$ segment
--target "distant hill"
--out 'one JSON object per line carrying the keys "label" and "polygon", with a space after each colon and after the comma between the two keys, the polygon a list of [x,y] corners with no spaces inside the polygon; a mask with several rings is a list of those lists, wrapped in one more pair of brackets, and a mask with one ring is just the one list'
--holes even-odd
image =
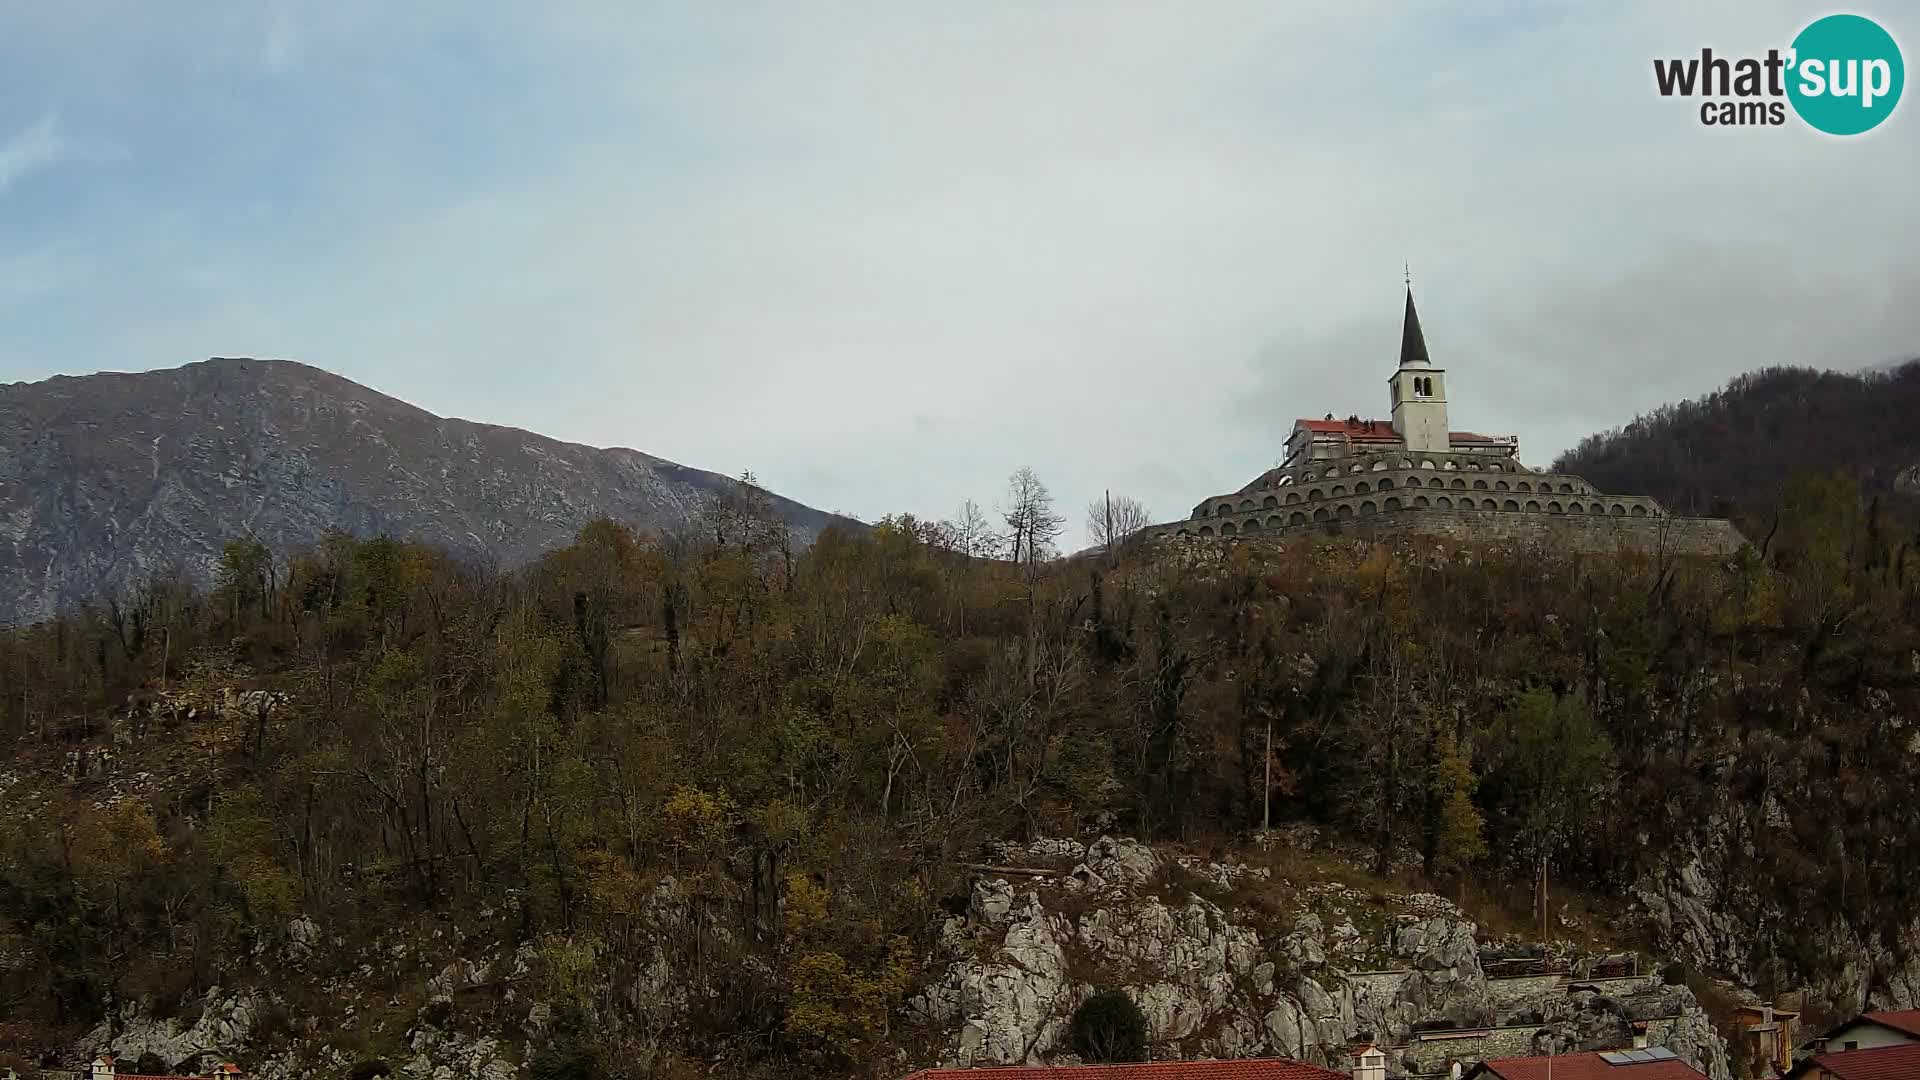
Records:
{"label": "distant hill", "polygon": [[[0,623],[41,618],[61,605],[99,596],[121,582],[176,565],[204,584],[225,540],[250,533],[279,551],[314,542],[329,528],[423,540],[488,564],[520,564],[571,538],[584,523],[604,515],[644,528],[677,526],[732,479],[628,449],[595,449],[509,428],[443,418],[309,365],[277,360],[214,359],[173,369],[131,374],[107,373],[0,386]],[[805,542],[839,518],[776,496],[772,502]]]}
{"label": "distant hill", "polygon": [[1785,479],[1796,469],[1842,470],[1855,476],[1870,495],[1907,497],[1914,493],[1920,454],[1920,360],[1883,369],[1849,374],[1800,368],[1772,368],[1740,376],[1715,393],[1659,409],[1619,429],[1591,436],[1555,461],[1554,471],[1578,474],[1604,490],[1649,494],[1678,512],[1724,514],[1759,521],[1771,514]]}

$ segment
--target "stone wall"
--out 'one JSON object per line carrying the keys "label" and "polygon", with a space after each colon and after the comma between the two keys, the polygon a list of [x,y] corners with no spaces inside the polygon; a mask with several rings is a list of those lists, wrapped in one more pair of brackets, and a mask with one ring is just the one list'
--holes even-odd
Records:
{"label": "stone wall", "polygon": [[[1500,543],[1588,553],[1612,553],[1623,549],[1678,554],[1724,556],[1737,552],[1746,539],[1725,519],[1666,517],[1627,517],[1427,508],[1403,508],[1345,520],[1286,527],[1226,538],[1239,542],[1277,539],[1320,534],[1378,538],[1433,536],[1474,543]],[[1207,540],[1212,537],[1192,535],[1191,521],[1157,527],[1152,534],[1161,539]]]}
{"label": "stone wall", "polygon": [[1489,996],[1496,1013],[1502,1014],[1524,1004],[1537,1001],[1544,995],[1564,994],[1576,986],[1594,988],[1605,994],[1626,996],[1656,991],[1664,984],[1659,974],[1648,974],[1599,978],[1574,978],[1563,972],[1533,976],[1487,977]]}
{"label": "stone wall", "polygon": [[1215,496],[1196,507],[1187,527],[1198,533],[1230,534],[1309,522],[1347,519],[1405,507],[1425,507],[1630,516],[1662,516],[1666,513],[1655,500],[1644,496],[1606,495],[1595,491],[1583,480],[1574,476],[1532,473],[1513,463],[1458,468],[1453,461],[1434,463],[1373,455],[1325,465],[1271,471],[1237,492]]}
{"label": "stone wall", "polygon": [[1591,553],[1611,553],[1622,549],[1655,552],[1724,556],[1734,554],[1746,540],[1727,520],[1709,518],[1626,518],[1583,516],[1556,516],[1425,509],[1384,513],[1340,527],[1350,534],[1384,538],[1396,535],[1441,536],[1460,541],[1501,542]]}
{"label": "stone wall", "polygon": [[[1417,1035],[1404,1046],[1392,1048],[1393,1055],[1410,1076],[1447,1075],[1452,1061],[1471,1062],[1497,1058],[1534,1056],[1550,1050],[1541,1043],[1541,1036],[1552,1034],[1553,1029],[1544,1023],[1495,1027],[1466,1031],[1431,1032]],[[1649,1019],[1646,1023],[1647,1046],[1666,1046],[1682,1029],[1686,1018],[1676,1016]],[[1588,1050],[1626,1049],[1631,1043],[1618,1037],[1603,1037],[1577,1049]],[[1566,1052],[1565,1047],[1555,1047],[1549,1052]]]}
{"label": "stone wall", "polygon": [[1543,995],[1555,992],[1563,992],[1570,980],[1565,971],[1546,975],[1511,977],[1489,977],[1487,981],[1490,999],[1496,1012],[1505,1012],[1525,1002],[1535,1000]]}
{"label": "stone wall", "polygon": [[1417,1036],[1404,1047],[1393,1049],[1408,1073],[1416,1075],[1446,1074],[1452,1061],[1480,1061],[1495,1058],[1532,1056],[1535,1052],[1535,1038],[1545,1025],[1528,1025],[1490,1028],[1464,1032],[1437,1032],[1424,1036]]}

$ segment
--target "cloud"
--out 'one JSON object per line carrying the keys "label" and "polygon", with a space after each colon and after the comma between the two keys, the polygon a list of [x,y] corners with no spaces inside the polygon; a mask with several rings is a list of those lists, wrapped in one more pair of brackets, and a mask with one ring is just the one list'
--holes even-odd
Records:
{"label": "cloud", "polygon": [[55,114],[48,113],[0,145],[0,193],[4,193],[14,182],[36,171],[56,165],[71,153],[72,145],[62,136]]}
{"label": "cloud", "polygon": [[300,43],[298,28],[290,11],[283,7],[275,11],[265,33],[262,49],[263,62],[267,70],[274,75],[284,75],[290,73],[299,65]]}
{"label": "cloud", "polygon": [[[948,514],[969,496],[990,507],[1010,470],[1032,464],[1071,509],[1112,487],[1170,517],[1272,465],[1293,417],[1382,411],[1399,332],[1401,262],[1410,260],[1430,345],[1448,369],[1457,426],[1520,435],[1525,460],[1541,465],[1584,435],[1767,362],[1864,364],[1920,344],[1904,299],[1920,279],[1920,209],[1902,187],[1920,164],[1907,105],[1880,138],[1846,144],[1796,128],[1712,132],[1651,88],[1651,57],[1782,42],[1805,21],[1789,4],[1297,4],[1228,0],[1173,14],[1157,3],[971,4],[938,15],[871,4],[628,5],[586,0],[563,15],[505,3],[286,2],[269,16],[209,5],[102,23],[36,7],[0,46],[0,100],[48,101],[75,129],[127,133],[142,169],[81,171],[0,231],[0,292],[31,290],[36,318],[0,320],[0,380],[250,353],[304,359],[433,410],[602,445],[626,445],[729,474],[748,467],[782,494],[857,514]],[[63,252],[58,277],[40,277],[37,250]]]}

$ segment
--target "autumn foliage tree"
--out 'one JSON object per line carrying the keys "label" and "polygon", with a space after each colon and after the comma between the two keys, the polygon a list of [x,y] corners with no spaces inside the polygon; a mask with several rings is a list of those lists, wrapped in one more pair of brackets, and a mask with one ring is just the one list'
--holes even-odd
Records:
{"label": "autumn foliage tree", "polygon": [[[180,1000],[236,978],[255,951],[282,945],[301,914],[368,941],[383,928],[504,908],[513,939],[538,959],[537,994],[557,1005],[557,1052],[613,1076],[656,1072],[670,1054],[835,1072],[889,1067],[944,914],[964,904],[983,842],[1107,829],[1157,840],[1226,844],[1267,824],[1304,823],[1369,851],[1376,868],[1439,889],[1514,887],[1495,899],[1538,914],[1547,888],[1615,891],[1715,814],[1754,840],[1728,849],[1755,890],[1863,934],[1892,934],[1920,888],[1920,758],[1885,753],[1920,706],[1910,658],[1920,646],[1920,573],[1910,520],[1832,475],[1796,479],[1774,535],[1729,560],[1515,553],[1354,541],[1197,547],[1109,562],[1046,558],[1060,525],[1044,484],[1016,473],[997,547],[978,508],[947,524],[901,515],[797,544],[746,480],[672,536],[597,521],[529,567],[477,568],[396,538],[327,536],[308,550],[272,553],[272,598],[249,553],[206,595],[166,578],[40,625],[0,631],[0,724],[24,776],[49,777],[43,816],[0,815],[0,945],[32,961],[0,972],[0,1000],[25,1021],[79,1034],[129,994]],[[106,745],[121,722],[128,759],[167,754],[172,780],[112,801],[100,776],[61,777],[67,752]],[[243,680],[286,689],[294,704],[265,721],[176,716],[158,702],[218,692]],[[1823,960],[1795,946],[1813,924],[1774,926],[1754,942],[1777,968],[1811,978]],[[704,1005],[674,1019],[637,994],[658,960]],[[1826,814],[1760,817],[1762,807],[1812,806]]]}

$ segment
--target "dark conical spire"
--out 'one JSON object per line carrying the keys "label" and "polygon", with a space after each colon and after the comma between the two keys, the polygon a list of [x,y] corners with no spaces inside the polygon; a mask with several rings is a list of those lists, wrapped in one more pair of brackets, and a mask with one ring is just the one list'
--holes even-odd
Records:
{"label": "dark conical spire", "polygon": [[1409,285],[1407,290],[1401,349],[1399,362],[1401,366],[1432,366]]}

